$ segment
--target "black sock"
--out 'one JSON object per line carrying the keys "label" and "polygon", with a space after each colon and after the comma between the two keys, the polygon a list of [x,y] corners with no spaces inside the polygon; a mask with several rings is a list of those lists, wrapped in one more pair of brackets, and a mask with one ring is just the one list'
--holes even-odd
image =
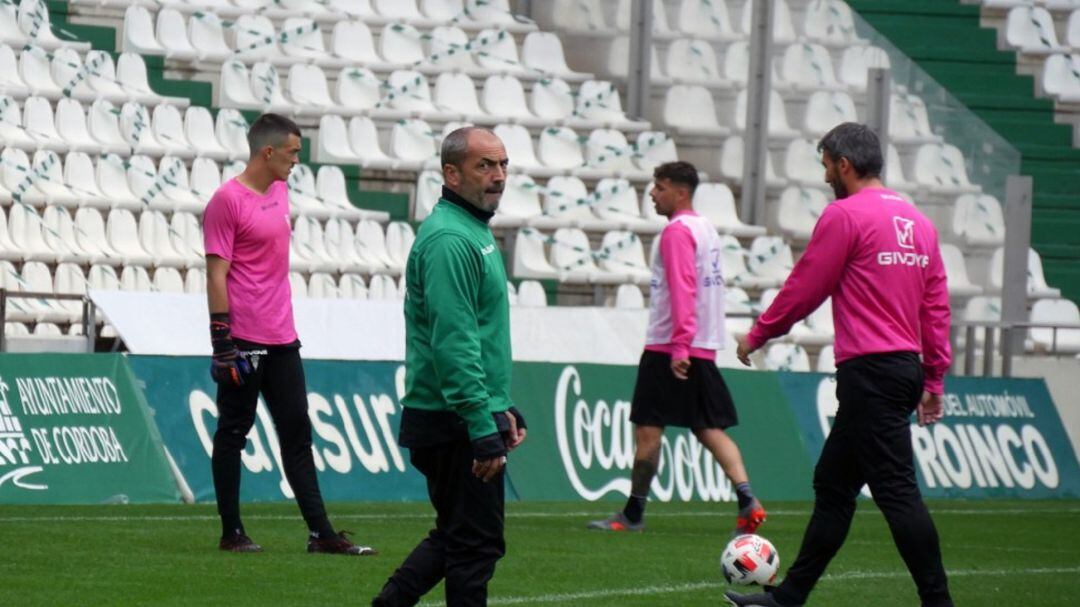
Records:
{"label": "black sock", "polygon": [[624,516],[632,523],[637,524],[642,520],[646,504],[647,498],[631,495],[628,500],[623,512]]}
{"label": "black sock", "polygon": [[336,534],[327,517],[324,516],[319,520],[309,522],[309,526],[310,536],[314,538],[320,538],[324,539],[336,536]]}
{"label": "black sock", "polygon": [[239,535],[244,535],[245,533],[242,525],[238,521],[234,523],[233,522],[227,523],[223,521],[222,526],[222,538],[230,538]]}
{"label": "black sock", "polygon": [[735,490],[737,495],[738,505],[740,510],[750,505],[754,499],[754,496],[749,481],[735,484]]}

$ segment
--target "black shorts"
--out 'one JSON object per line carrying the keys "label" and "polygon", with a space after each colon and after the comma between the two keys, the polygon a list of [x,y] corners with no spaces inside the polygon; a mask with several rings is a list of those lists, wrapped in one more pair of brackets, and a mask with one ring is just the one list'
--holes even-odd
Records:
{"label": "black shorts", "polygon": [[671,358],[669,354],[646,351],[641,356],[631,407],[630,420],[637,425],[665,427],[672,426],[692,428],[726,428],[734,426],[738,423],[737,413],[730,393],[714,361],[690,357],[691,364],[687,380],[681,380],[675,377],[670,368]]}

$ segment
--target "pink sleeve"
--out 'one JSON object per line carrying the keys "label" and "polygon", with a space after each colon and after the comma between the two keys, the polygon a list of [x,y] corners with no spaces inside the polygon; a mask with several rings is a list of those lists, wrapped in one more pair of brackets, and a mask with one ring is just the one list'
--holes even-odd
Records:
{"label": "pink sleeve", "polygon": [[949,333],[951,323],[947,279],[936,238],[932,251],[920,309],[920,323],[924,377],[924,390],[934,394],[942,394],[945,374],[951,363],[951,352]]}
{"label": "pink sleeve", "polygon": [[669,289],[673,329],[671,342],[672,346],[671,356],[674,361],[688,358],[690,348],[697,330],[696,307],[696,288],[697,284],[696,263],[696,243],[689,229],[680,222],[673,222],[666,227],[661,235],[660,252]]}
{"label": "pink sleeve", "polygon": [[818,221],[805,251],[790,273],[779,293],[770,306],[758,319],[747,338],[750,347],[756,349],[772,338],[786,334],[796,322],[804,318],[820,306],[834,291],[843,273],[853,242],[853,237],[849,218],[845,212],[831,205],[823,213]]}
{"label": "pink sleeve", "polygon": [[230,197],[223,195],[219,190],[211,199],[204,211],[203,224],[204,249],[207,255],[215,255],[232,262],[235,234],[236,230],[235,219]]}

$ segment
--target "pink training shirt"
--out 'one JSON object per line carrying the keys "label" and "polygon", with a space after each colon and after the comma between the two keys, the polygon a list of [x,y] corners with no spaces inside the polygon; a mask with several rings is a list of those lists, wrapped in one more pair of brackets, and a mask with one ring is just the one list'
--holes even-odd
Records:
{"label": "pink training shirt", "polygon": [[232,333],[232,337],[266,345],[290,344],[297,340],[291,301],[291,286],[288,278],[291,228],[289,220],[288,189],[285,181],[274,181],[264,196],[252,191],[234,178],[223,184],[215,193],[206,207],[203,220],[205,254],[219,256],[231,263],[226,282]]}
{"label": "pink training shirt", "polygon": [[690,357],[715,360],[716,350],[723,347],[724,331],[724,284],[720,262],[720,242],[712,223],[690,210],[678,211],[659,236],[659,247],[653,261],[649,321],[645,350],[669,354],[675,361]]}
{"label": "pink training shirt", "polygon": [[810,242],[768,310],[761,315],[748,336],[749,345],[755,350],[771,338],[786,334],[794,323],[808,315],[831,295],[835,334],[836,363],[867,354],[907,351],[922,354],[926,391],[941,395],[944,375],[952,360],[949,339],[950,313],[946,276],[938,244],[938,234],[932,223],[918,210],[889,189],[871,188],[828,205],[816,224]]}

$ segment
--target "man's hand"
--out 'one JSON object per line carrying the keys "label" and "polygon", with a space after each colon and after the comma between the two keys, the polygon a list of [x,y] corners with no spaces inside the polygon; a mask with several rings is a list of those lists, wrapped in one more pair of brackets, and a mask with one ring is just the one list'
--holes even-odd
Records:
{"label": "man's hand", "polygon": [[240,355],[236,345],[231,336],[231,327],[228,313],[216,313],[211,315],[210,329],[213,354],[210,372],[212,379],[217,383],[226,383],[236,387],[244,386],[245,382],[245,376],[251,373],[250,363]]}
{"label": "man's hand", "polygon": [[670,366],[672,372],[677,379],[684,380],[688,379],[688,374],[690,367],[690,362],[689,358],[684,358],[682,359],[672,359]]}
{"label": "man's hand", "polygon": [[739,361],[749,368],[752,364],[749,356],[755,351],[755,348],[751,348],[746,337],[739,337],[737,340],[737,350],[736,354]]}
{"label": "man's hand", "polygon": [[473,474],[485,482],[489,482],[499,474],[504,468],[506,461],[506,455],[488,459],[478,460],[474,460],[472,468]]}
{"label": "man's hand", "polygon": [[941,420],[944,414],[942,398],[940,394],[934,394],[924,391],[922,399],[917,408],[917,419],[919,427],[935,423]]}
{"label": "man's hand", "polygon": [[524,441],[527,433],[526,429],[523,425],[519,427],[517,418],[510,410],[503,413],[509,421],[510,427],[504,434],[504,440],[506,444],[507,451],[512,451]]}

